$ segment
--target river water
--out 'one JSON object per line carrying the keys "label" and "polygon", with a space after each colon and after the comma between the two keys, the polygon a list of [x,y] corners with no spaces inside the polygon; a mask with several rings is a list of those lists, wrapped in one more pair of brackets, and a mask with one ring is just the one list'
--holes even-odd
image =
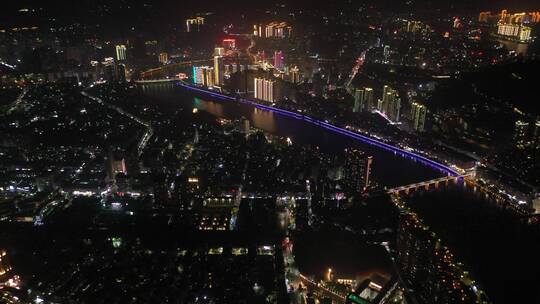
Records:
{"label": "river water", "polygon": [[257,108],[251,105],[218,99],[214,100],[207,97],[197,96],[186,90],[176,86],[172,83],[163,83],[159,84],[141,85],[142,91],[158,101],[178,105],[188,109],[196,108],[207,112],[219,118],[234,119],[246,118],[250,121],[252,126],[278,136],[290,137],[295,144],[318,146],[323,151],[331,153],[341,153],[345,148],[355,147],[373,156],[372,173],[372,178],[382,185],[388,187],[392,187],[409,184],[432,179],[446,175],[445,173],[416,161],[334,132],[307,122]]}

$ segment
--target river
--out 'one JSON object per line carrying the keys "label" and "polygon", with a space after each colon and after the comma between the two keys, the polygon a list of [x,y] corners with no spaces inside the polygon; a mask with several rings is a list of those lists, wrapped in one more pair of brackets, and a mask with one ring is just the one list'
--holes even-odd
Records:
{"label": "river", "polygon": [[344,149],[352,147],[360,149],[373,157],[372,178],[381,185],[388,187],[392,187],[409,184],[432,179],[446,175],[446,173],[433,168],[411,158],[407,158],[400,155],[349,137],[310,123],[269,111],[256,108],[252,105],[229,101],[198,96],[191,92],[176,86],[172,83],[140,85],[143,92],[161,102],[182,106],[188,109],[195,108],[205,111],[218,118],[237,119],[244,117],[250,120],[252,126],[275,135],[286,137],[290,137],[295,144],[318,146],[323,151],[331,153],[341,153]]}

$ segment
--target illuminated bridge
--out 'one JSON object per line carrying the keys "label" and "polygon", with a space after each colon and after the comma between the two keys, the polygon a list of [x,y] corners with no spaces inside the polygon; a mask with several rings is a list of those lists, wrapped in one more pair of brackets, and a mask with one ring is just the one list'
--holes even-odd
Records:
{"label": "illuminated bridge", "polygon": [[135,83],[140,84],[144,84],[159,83],[174,82],[179,81],[179,78],[174,77],[172,78],[158,79],[140,80],[136,80]]}
{"label": "illuminated bridge", "polygon": [[449,184],[447,183],[451,182],[457,183],[461,179],[471,176],[469,175],[451,175],[443,177],[422,182],[407,185],[389,189],[387,192],[390,194],[398,194],[402,192],[408,194],[412,190],[418,190],[422,188],[429,191],[430,187],[438,188],[439,184],[442,183]]}
{"label": "illuminated bridge", "polygon": [[141,79],[151,79],[168,76],[170,74],[177,73],[178,69],[192,66],[193,64],[204,63],[208,63],[212,62],[212,59],[204,59],[202,60],[194,60],[174,63],[155,68],[145,71],[141,72],[140,75]]}
{"label": "illuminated bridge", "polygon": [[190,91],[196,92],[215,98],[226,101],[233,101],[251,105],[262,110],[270,111],[283,116],[287,116],[298,120],[302,120],[314,125],[316,125],[331,131],[380,148],[421,163],[427,166],[438,170],[447,174],[449,178],[462,176],[455,170],[441,163],[434,161],[423,156],[397,147],[371,137],[354,132],[308,116],[298,113],[260,104],[255,101],[238,97],[233,97],[213,91],[194,86],[181,81],[176,84]]}

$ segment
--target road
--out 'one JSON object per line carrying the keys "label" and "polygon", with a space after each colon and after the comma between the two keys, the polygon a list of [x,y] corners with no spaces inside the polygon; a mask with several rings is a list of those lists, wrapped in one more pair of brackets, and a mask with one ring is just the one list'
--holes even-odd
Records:
{"label": "road", "polygon": [[13,102],[11,107],[10,108],[7,113],[10,114],[17,109],[17,108],[23,100],[29,90],[28,87],[25,87],[14,102]]}
{"label": "road", "polygon": [[139,142],[137,148],[138,156],[140,156],[144,150],[149,140],[152,136],[154,131],[150,123],[151,122],[147,122],[136,116],[123,110],[123,109],[119,107],[105,102],[100,98],[90,95],[86,91],[82,91],[81,94],[86,97],[104,106],[114,110],[126,117],[133,120],[143,126],[147,129],[145,133]]}

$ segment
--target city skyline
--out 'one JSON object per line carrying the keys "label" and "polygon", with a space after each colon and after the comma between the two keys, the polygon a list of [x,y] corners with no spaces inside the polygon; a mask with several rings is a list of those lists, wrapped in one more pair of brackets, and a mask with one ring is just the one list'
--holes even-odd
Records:
{"label": "city skyline", "polygon": [[247,1],[211,2],[84,1],[76,3],[58,0],[47,4],[38,1],[10,2],[0,14],[0,208],[0,303],[15,303],[190,303],[365,304],[406,303],[474,304],[535,303],[540,300],[534,288],[540,283],[536,263],[540,248],[540,144],[540,107],[537,102],[536,79],[540,64],[540,7],[533,1],[510,2],[468,1],[291,1],[256,3]]}

